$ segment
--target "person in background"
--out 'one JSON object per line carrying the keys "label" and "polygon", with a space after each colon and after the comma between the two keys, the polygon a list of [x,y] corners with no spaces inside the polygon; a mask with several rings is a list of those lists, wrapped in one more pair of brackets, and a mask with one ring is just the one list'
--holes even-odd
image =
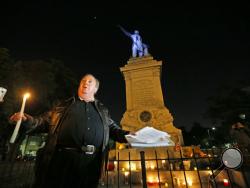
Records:
{"label": "person in background", "polygon": [[231,128],[230,133],[231,136],[237,144],[237,145],[242,152],[250,152],[250,129],[241,123],[240,122],[236,122],[238,123],[233,124]]}

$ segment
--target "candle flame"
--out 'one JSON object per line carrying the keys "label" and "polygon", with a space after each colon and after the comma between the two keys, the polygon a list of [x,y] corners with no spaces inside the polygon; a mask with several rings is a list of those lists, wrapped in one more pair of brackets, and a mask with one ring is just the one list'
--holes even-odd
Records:
{"label": "candle flame", "polygon": [[148,177],[148,182],[151,183],[153,183],[153,179],[155,179],[151,176]]}
{"label": "candle flame", "polygon": [[136,163],[131,163],[131,169],[132,171],[136,171]]}
{"label": "candle flame", "polygon": [[152,165],[149,167],[153,170],[156,168],[154,167],[156,166]]}
{"label": "candle flame", "polygon": [[223,182],[224,186],[229,186],[229,180],[227,179],[223,179]]}
{"label": "candle flame", "polygon": [[189,177],[187,180],[187,182],[188,186],[192,186],[193,182]]}
{"label": "candle flame", "polygon": [[24,99],[25,97],[26,99],[30,97],[30,93],[25,93],[24,95]]}

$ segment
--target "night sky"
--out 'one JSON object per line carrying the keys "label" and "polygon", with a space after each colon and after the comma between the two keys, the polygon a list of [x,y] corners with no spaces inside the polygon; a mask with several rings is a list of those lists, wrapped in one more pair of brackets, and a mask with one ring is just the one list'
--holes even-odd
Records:
{"label": "night sky", "polygon": [[149,51],[155,60],[163,60],[162,75],[162,86],[165,103],[175,119],[174,124],[178,127],[184,126],[190,128],[194,121],[199,122],[205,126],[212,126],[210,121],[206,120],[202,116],[207,107],[206,97],[216,94],[216,89],[221,85],[226,84],[233,85],[236,81],[249,78],[250,42],[250,8],[248,4],[214,4],[165,4],[167,5],[148,3],[124,3],[111,5],[107,4],[88,5],[71,1],[64,3],[60,1],[44,1],[38,2],[28,2],[24,1],[1,6],[0,47],[9,48],[12,57],[18,60],[30,60],[54,58],[60,59],[80,77],[85,73],[93,73],[102,82],[98,96],[110,110],[113,118],[119,122],[125,110],[125,83],[119,68],[126,64],[131,55],[131,40],[122,33],[116,25],[119,24],[129,31],[139,30],[144,43],[150,46]]}

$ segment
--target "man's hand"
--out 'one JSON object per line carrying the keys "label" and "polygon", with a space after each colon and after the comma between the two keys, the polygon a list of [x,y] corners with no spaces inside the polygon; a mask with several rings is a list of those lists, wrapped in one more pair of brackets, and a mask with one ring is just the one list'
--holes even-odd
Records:
{"label": "man's hand", "polygon": [[22,116],[20,112],[17,113],[14,113],[10,118],[10,122],[16,122],[21,119],[23,120],[21,121],[26,121],[27,119],[27,118],[24,113]]}
{"label": "man's hand", "polygon": [[129,134],[130,135],[136,136],[136,133],[132,131],[130,131]]}

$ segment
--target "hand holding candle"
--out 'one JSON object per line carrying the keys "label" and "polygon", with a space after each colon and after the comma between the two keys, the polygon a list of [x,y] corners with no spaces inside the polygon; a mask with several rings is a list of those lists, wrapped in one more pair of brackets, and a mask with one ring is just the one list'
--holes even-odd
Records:
{"label": "hand holding candle", "polygon": [[25,104],[27,99],[30,95],[31,94],[27,93],[25,94],[24,94],[21,108],[20,113],[20,117],[21,117],[17,122],[11,138],[10,141],[10,143],[14,143],[16,139],[22,120],[22,117],[24,113]]}

